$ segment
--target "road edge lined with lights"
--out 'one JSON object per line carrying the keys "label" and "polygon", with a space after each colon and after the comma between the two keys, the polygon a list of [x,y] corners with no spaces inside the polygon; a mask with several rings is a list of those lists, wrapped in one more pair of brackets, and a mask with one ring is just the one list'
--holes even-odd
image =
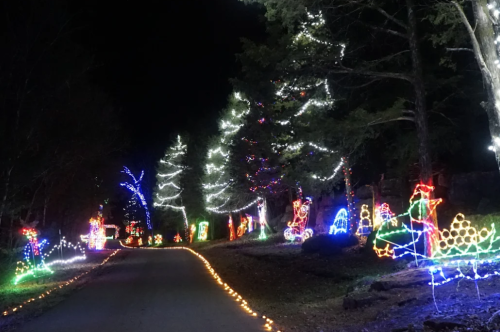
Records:
{"label": "road edge lined with lights", "polygon": [[3,311],[0,317],[4,317],[15,313],[21,309],[28,304],[34,302],[34,301],[43,299],[50,294],[55,291],[71,284],[77,280],[93,271],[95,269],[107,263],[111,257],[117,254],[121,249],[116,249],[99,264],[93,267],[89,270],[69,280],[63,282],[57,286],[40,294],[38,297],[34,297],[29,299],[25,301],[21,304],[7,310]]}
{"label": "road edge lined with lights", "polygon": [[[161,250],[169,250],[173,249],[178,250],[186,250],[190,252],[199,258],[204,264],[218,284],[222,286],[227,293],[232,297],[234,297],[236,302],[241,302],[240,306],[249,314],[255,317],[259,317],[258,313],[251,309],[247,301],[240,295],[235,291],[226,283],[222,279],[215,271],[209,262],[205,257],[194,250],[190,248],[182,246],[176,247],[164,247],[160,248],[150,247],[131,247],[124,245],[120,240],[120,245],[125,248],[130,249],[138,249]],[[283,332],[284,331],[277,328],[272,324],[275,322],[268,317],[262,314],[261,318],[265,321],[264,328],[269,331]]]}

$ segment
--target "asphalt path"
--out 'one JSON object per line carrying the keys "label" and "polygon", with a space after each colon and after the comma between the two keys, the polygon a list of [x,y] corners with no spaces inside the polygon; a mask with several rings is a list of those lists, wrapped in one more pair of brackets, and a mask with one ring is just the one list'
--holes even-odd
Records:
{"label": "asphalt path", "polygon": [[177,332],[240,332],[264,331],[263,320],[249,315],[215,281],[200,259],[186,250],[150,250],[130,249],[128,253],[122,252],[117,255],[128,255],[113,267],[108,267],[105,273],[97,277],[65,300],[47,311],[37,318],[22,325],[19,330],[23,332],[39,332],[43,331],[58,332]]}

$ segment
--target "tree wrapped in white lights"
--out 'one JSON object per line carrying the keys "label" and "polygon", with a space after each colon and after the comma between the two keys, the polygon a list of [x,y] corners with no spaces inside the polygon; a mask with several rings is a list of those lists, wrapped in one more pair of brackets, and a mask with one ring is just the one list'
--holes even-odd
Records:
{"label": "tree wrapped in white lights", "polygon": [[230,156],[234,143],[234,139],[239,130],[244,126],[245,118],[250,113],[250,102],[242,97],[239,93],[235,93],[230,99],[228,107],[222,115],[219,127],[220,135],[211,139],[208,148],[207,161],[205,167],[205,173],[203,179],[203,191],[206,209],[211,212],[218,213],[228,213],[240,211],[257,203],[258,199],[253,193],[243,193],[235,188],[236,183],[231,174]]}
{"label": "tree wrapped in white lights", "polygon": [[[322,123],[327,112],[333,109],[334,101],[327,78],[311,74],[303,74],[307,72],[315,73],[311,70],[305,70],[313,65],[310,60],[319,53],[341,60],[344,55],[345,45],[341,43],[332,43],[328,32],[325,28],[325,21],[321,12],[315,14],[308,12],[307,19],[300,24],[300,31],[294,36],[289,57],[291,58],[289,68],[285,82],[276,84],[277,90],[276,94],[281,104],[293,102],[287,113],[275,121],[284,127],[284,131],[279,141],[274,144],[275,151],[283,155],[295,165],[299,162],[308,164],[306,168],[312,171],[311,178],[315,180],[328,181],[335,179],[342,166],[342,152],[337,149],[338,143],[330,139],[331,135],[329,131],[335,131],[334,126],[326,132]],[[317,155],[321,163],[313,161]],[[317,175],[314,170],[319,170]]]}
{"label": "tree wrapped in white lights", "polygon": [[[483,105],[488,116],[490,133],[492,138],[492,145],[488,148],[495,153],[497,164],[500,170],[500,60],[499,56],[500,52],[500,35],[499,31],[500,15],[500,1],[496,0],[481,1],[477,0],[470,1],[474,18],[472,25],[467,17],[461,4],[457,1],[450,1],[456,10],[460,19],[465,26],[471,40],[472,48],[471,50],[474,54],[483,78],[484,85],[487,91],[488,102]],[[449,50],[465,50],[462,48]]]}
{"label": "tree wrapped in white lights", "polygon": [[182,141],[181,136],[179,135],[173,145],[167,149],[165,156],[159,161],[157,177],[157,186],[155,190],[155,197],[154,206],[161,209],[170,209],[181,213],[183,218],[184,225],[186,230],[188,229],[188,221],[185,207],[182,203],[182,194],[183,190],[182,185],[182,179],[187,168],[185,162],[187,147]]}
{"label": "tree wrapped in white lights", "polygon": [[[276,102],[268,107],[274,109],[273,121],[283,127],[275,131],[273,144],[274,152],[283,157],[287,161],[286,173],[289,180],[300,180],[300,184],[305,185],[313,191],[319,189],[318,182],[324,182],[328,185],[341,178],[343,170],[346,187],[347,202],[354,231],[356,230],[349,166],[346,161],[356,145],[366,136],[354,132],[361,127],[357,122],[353,128],[353,119],[345,120],[334,114],[334,99],[325,73],[314,69],[320,59],[335,59],[339,62],[344,58],[345,44],[333,42],[321,12],[315,14],[307,12],[307,17],[300,25],[298,33],[293,36],[291,44],[287,46],[288,54],[281,64],[284,70],[280,81],[275,82],[276,90]],[[352,118],[358,118],[355,113]]]}

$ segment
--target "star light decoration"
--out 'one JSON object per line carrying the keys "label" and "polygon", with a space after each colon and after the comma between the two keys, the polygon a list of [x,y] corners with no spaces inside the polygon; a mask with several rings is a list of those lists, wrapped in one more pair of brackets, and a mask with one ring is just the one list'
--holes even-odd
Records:
{"label": "star light decoration", "polygon": [[288,222],[286,230],[285,228],[284,235],[285,239],[292,242],[298,239],[304,241],[309,238],[313,236],[313,230],[309,228],[306,228],[308,221],[311,201],[308,197],[303,203],[301,199],[293,201],[293,208],[294,216],[293,221]]}
{"label": "star light decoration", "polygon": [[149,230],[151,230],[152,226],[150,220],[150,213],[147,204],[146,200],[142,192],[141,185],[142,180],[144,175],[144,171],[141,171],[141,174],[138,180],[126,166],[124,169],[122,172],[130,176],[133,181],[130,183],[128,182],[120,183],[120,186],[124,187],[131,191],[135,195],[138,197],[141,204],[144,209],[146,218],[146,223]]}
{"label": "star light decoration", "polygon": [[186,213],[186,207],[182,205],[182,199],[181,195],[183,191],[180,180],[183,175],[183,172],[188,168],[184,166],[187,150],[187,145],[183,144],[180,134],[179,136],[178,134],[176,143],[171,147],[169,149],[164,158],[159,161],[159,172],[157,175],[158,185],[154,206],[164,209],[170,209],[182,212],[186,233],[189,225]]}

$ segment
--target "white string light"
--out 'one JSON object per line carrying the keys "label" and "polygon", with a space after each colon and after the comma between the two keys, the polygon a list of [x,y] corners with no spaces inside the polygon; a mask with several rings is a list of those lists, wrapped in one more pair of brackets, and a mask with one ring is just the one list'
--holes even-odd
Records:
{"label": "white string light", "polygon": [[294,116],[296,117],[301,115],[307,111],[307,110],[311,105],[321,107],[326,106],[330,106],[332,102],[328,101],[320,101],[316,99],[311,99],[307,101]]}
{"label": "white string light", "polygon": [[341,158],[341,160],[337,166],[333,171],[333,174],[329,177],[320,177],[316,175],[312,175],[313,178],[325,182],[323,181],[328,181],[333,179],[336,176],[338,172],[341,168],[343,164],[343,160]]}
{"label": "white string light", "polygon": [[158,173],[157,177],[159,181],[158,186],[158,190],[156,193],[156,200],[153,205],[163,209],[171,209],[181,211],[186,229],[187,229],[189,225],[184,206],[177,204],[176,202],[180,197],[182,205],[182,199],[181,195],[183,190],[180,186],[171,181],[176,178],[180,178],[181,174],[186,168],[184,165],[184,161],[187,150],[187,145],[183,144],[180,135],[178,135],[176,144],[170,147],[164,158],[160,162],[160,169],[166,171],[165,173]]}
{"label": "white string light", "polygon": [[206,200],[208,202],[210,202],[212,198],[220,196],[225,190],[227,190],[229,186],[224,187],[221,191],[207,195]]}
{"label": "white string light", "polygon": [[218,172],[223,173],[224,167],[225,166],[222,166],[218,167],[213,164],[208,164],[207,166],[206,164],[207,173],[210,174],[214,172]]}
{"label": "white string light", "polygon": [[162,205],[160,204],[166,201],[175,199],[179,197],[182,191],[177,194],[173,196],[167,197],[163,197],[158,194],[157,197],[161,202],[161,203],[157,205],[160,206]]}
{"label": "white string light", "polygon": [[178,171],[171,173],[167,174],[163,174],[159,173],[158,176],[164,178],[170,179],[181,173],[184,170],[178,170]]}
{"label": "white string light", "polygon": [[65,240],[65,237],[63,237],[60,243],[61,244],[56,245],[47,253],[43,254],[44,258],[46,258],[50,257],[52,253],[56,250],[58,251],[63,249],[61,248],[67,248],[75,251],[79,250],[81,255],[72,257],[72,258],[64,260],[64,259],[57,260],[46,263],[44,264],[48,267],[55,265],[62,264],[69,264],[75,261],[80,260],[85,260],[86,256],[84,247],[81,247],[80,243],[78,242],[77,244],[73,245],[72,243]]}
{"label": "white string light", "polygon": [[500,137],[494,137],[493,140],[493,145],[489,146],[488,149],[492,151],[497,152],[497,150],[500,150]]}
{"label": "white string light", "polygon": [[207,208],[209,211],[220,214],[235,213],[242,211],[258,203],[263,198],[259,197],[257,199],[242,207],[237,209],[221,211],[215,208]]}
{"label": "white string light", "polygon": [[312,142],[297,142],[299,143],[292,144],[288,144],[270,143],[273,147],[275,152],[276,152],[278,148],[284,148],[284,150],[289,151],[296,151],[301,149],[306,145],[322,152],[332,153],[336,153],[338,151],[334,151],[329,149],[325,147],[320,146]]}
{"label": "white string light", "polygon": [[158,185],[159,188],[162,189],[167,186],[171,186],[177,189],[182,189],[179,186],[172,182],[167,182],[169,183],[163,183]]}
{"label": "white string light", "polygon": [[204,183],[202,184],[207,210],[212,212],[219,213],[220,209],[230,201],[233,179],[230,178],[230,172],[228,171],[231,146],[235,134],[244,126],[245,116],[250,113],[250,102],[242,97],[240,93],[235,93],[232,107],[223,116],[220,122],[219,127],[221,134],[218,145],[215,141],[208,152],[207,164],[205,166],[205,174]]}

